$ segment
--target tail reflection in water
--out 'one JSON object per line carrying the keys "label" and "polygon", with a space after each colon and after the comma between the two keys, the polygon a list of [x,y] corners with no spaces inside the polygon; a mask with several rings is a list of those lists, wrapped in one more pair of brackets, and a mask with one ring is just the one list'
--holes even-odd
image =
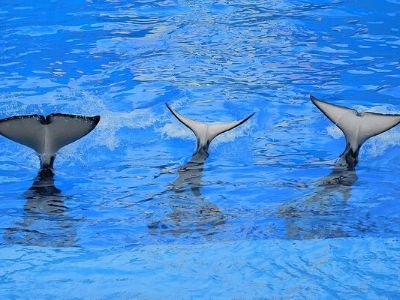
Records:
{"label": "tail reflection in water", "polygon": [[32,185],[24,194],[26,201],[23,214],[23,220],[15,224],[14,227],[10,227],[5,230],[4,237],[5,242],[12,244],[18,244],[38,246],[63,247],[75,246],[76,231],[74,227],[74,221],[69,217],[64,214],[67,209],[64,203],[66,197],[62,195],[60,190],[54,185],[54,174],[49,170],[41,170],[35,179]]}
{"label": "tail reflection in water", "polygon": [[168,232],[174,235],[189,233],[199,234],[203,236],[212,235],[215,231],[217,226],[225,223],[225,218],[223,214],[217,206],[202,196],[201,191],[202,180],[201,179],[205,161],[208,155],[205,153],[195,153],[190,161],[179,168],[179,176],[171,185],[167,191],[175,193],[168,195],[168,205],[172,211],[166,215],[165,220],[154,222],[148,226],[153,231],[162,229],[164,233]]}
{"label": "tail reflection in water", "polygon": [[354,222],[351,218],[347,205],[349,199],[352,193],[352,187],[356,182],[358,178],[355,170],[349,170],[344,166],[339,163],[333,169],[329,175],[323,177],[316,182],[316,191],[310,196],[280,208],[279,215],[285,219],[286,223],[286,233],[288,238],[299,239],[330,238],[350,236]]}

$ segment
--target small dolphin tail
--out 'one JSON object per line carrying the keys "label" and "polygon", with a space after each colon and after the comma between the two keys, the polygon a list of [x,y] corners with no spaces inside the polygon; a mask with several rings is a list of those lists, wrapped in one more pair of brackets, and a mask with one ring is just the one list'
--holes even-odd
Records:
{"label": "small dolphin tail", "polygon": [[319,100],[311,95],[311,100],[317,107],[322,112],[336,125],[342,130],[346,138],[347,145],[345,151],[342,155],[348,154],[346,152],[352,152],[353,157],[357,159],[358,151],[364,142],[371,137],[375,136],[388,130],[400,123],[400,115],[393,115],[376,113],[370,112],[360,113],[355,110],[343,106],[335,105]]}
{"label": "small dolphin tail", "polygon": [[94,129],[100,120],[100,116],[91,117],[74,115],[60,114],[51,114],[46,117],[39,115],[16,116],[0,120],[0,134],[16,142],[29,147],[36,151],[39,155],[42,169],[52,169],[53,162],[57,151],[64,146],[69,144],[79,139],[87,134]]}
{"label": "small dolphin tail", "polygon": [[176,118],[187,127],[194,133],[197,139],[197,148],[196,152],[203,150],[207,152],[209,146],[212,140],[219,135],[236,127],[242,124],[252,117],[256,113],[253,113],[245,118],[239,121],[228,122],[224,123],[217,123],[207,124],[192,120],[180,114],[175,111],[167,104],[166,105],[167,107]]}

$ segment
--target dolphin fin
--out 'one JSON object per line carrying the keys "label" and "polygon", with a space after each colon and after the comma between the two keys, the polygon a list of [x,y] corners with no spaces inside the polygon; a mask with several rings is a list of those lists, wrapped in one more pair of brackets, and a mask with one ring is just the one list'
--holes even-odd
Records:
{"label": "dolphin fin", "polygon": [[319,100],[311,95],[310,98],[314,105],[323,113],[336,125],[341,129],[345,136],[347,144],[346,150],[351,150],[356,157],[360,148],[364,142],[370,138],[388,130],[400,123],[400,114],[383,114],[370,112],[360,113],[353,109],[342,106],[332,104]]}
{"label": "dolphin fin", "polygon": [[212,140],[219,135],[236,127],[242,124],[252,117],[256,113],[253,113],[245,118],[239,121],[235,121],[223,123],[215,123],[207,124],[192,120],[180,114],[175,111],[167,104],[166,105],[167,107],[174,116],[194,133],[197,139],[197,148],[196,152],[199,152],[201,150],[205,150],[206,153]]}
{"label": "dolphin fin", "polygon": [[39,115],[16,116],[0,120],[0,134],[7,138],[31,148],[38,153],[41,161],[41,168],[52,168],[53,161],[57,151],[61,148],[79,139],[87,134],[94,129],[100,120],[100,116],[91,117],[65,114],[51,114],[46,117]]}

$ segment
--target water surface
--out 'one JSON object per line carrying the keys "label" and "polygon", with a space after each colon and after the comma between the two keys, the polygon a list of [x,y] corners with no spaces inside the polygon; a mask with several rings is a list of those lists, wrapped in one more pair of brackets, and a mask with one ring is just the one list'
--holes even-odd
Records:
{"label": "water surface", "polygon": [[[102,116],[101,122],[91,134],[60,151],[55,162],[56,175],[47,190],[32,189],[40,162],[30,149],[1,138],[0,175],[0,296],[11,298],[29,294],[36,297],[143,298],[260,298],[268,296],[308,297],[398,297],[400,216],[398,158],[400,139],[400,129],[396,128],[367,142],[362,149],[357,172],[348,185],[324,186],[344,145],[344,138],[309,101],[310,94],[342,105],[388,113],[399,112],[400,5],[398,1],[248,1],[104,1],[34,2],[21,0],[1,4],[0,12],[0,118],[22,114],[59,112]],[[187,178],[177,171],[190,160],[195,147],[195,137],[167,111],[166,101],[182,114],[205,122],[237,120],[256,112],[249,122],[217,138],[203,167]]]}

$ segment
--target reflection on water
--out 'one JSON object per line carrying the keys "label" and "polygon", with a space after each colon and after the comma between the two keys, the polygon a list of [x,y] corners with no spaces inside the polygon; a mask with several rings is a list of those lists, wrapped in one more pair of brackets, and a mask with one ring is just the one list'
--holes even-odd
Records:
{"label": "reflection on water", "polygon": [[172,185],[174,189],[177,193],[182,192],[187,188],[190,188],[194,196],[201,197],[202,195],[200,190],[201,186],[201,180],[205,162],[208,156],[207,152],[201,151],[197,151],[199,152],[194,153],[191,160],[187,163],[179,168],[178,173],[179,171],[179,176]]}
{"label": "reflection on water", "polygon": [[345,163],[339,160],[332,170],[330,174],[319,179],[316,183],[316,190],[312,195],[288,205],[284,205],[279,209],[279,214],[286,222],[287,238],[302,239],[325,238],[343,237],[350,236],[348,224],[350,216],[346,208],[347,202],[351,198],[352,187],[356,182],[358,178],[355,170],[348,170]]}
{"label": "reflection on water", "polygon": [[24,207],[23,220],[15,223],[15,225],[6,229],[4,233],[4,242],[12,244],[18,244],[39,246],[64,247],[75,246],[76,242],[76,231],[74,227],[73,220],[64,213],[67,209],[63,201],[68,197],[62,195],[60,190],[54,184],[54,173],[40,171],[32,185],[24,194],[26,201]]}
{"label": "reflection on water", "polygon": [[205,198],[201,193],[202,181],[202,174],[205,162],[208,156],[207,151],[201,150],[193,154],[190,161],[179,168],[179,175],[168,190],[175,193],[168,196],[168,204],[172,211],[166,215],[164,220],[155,222],[149,225],[150,231],[162,230],[162,233],[171,233],[174,235],[196,233],[206,237],[211,235],[219,230],[218,226],[225,223],[225,217],[217,206]]}

